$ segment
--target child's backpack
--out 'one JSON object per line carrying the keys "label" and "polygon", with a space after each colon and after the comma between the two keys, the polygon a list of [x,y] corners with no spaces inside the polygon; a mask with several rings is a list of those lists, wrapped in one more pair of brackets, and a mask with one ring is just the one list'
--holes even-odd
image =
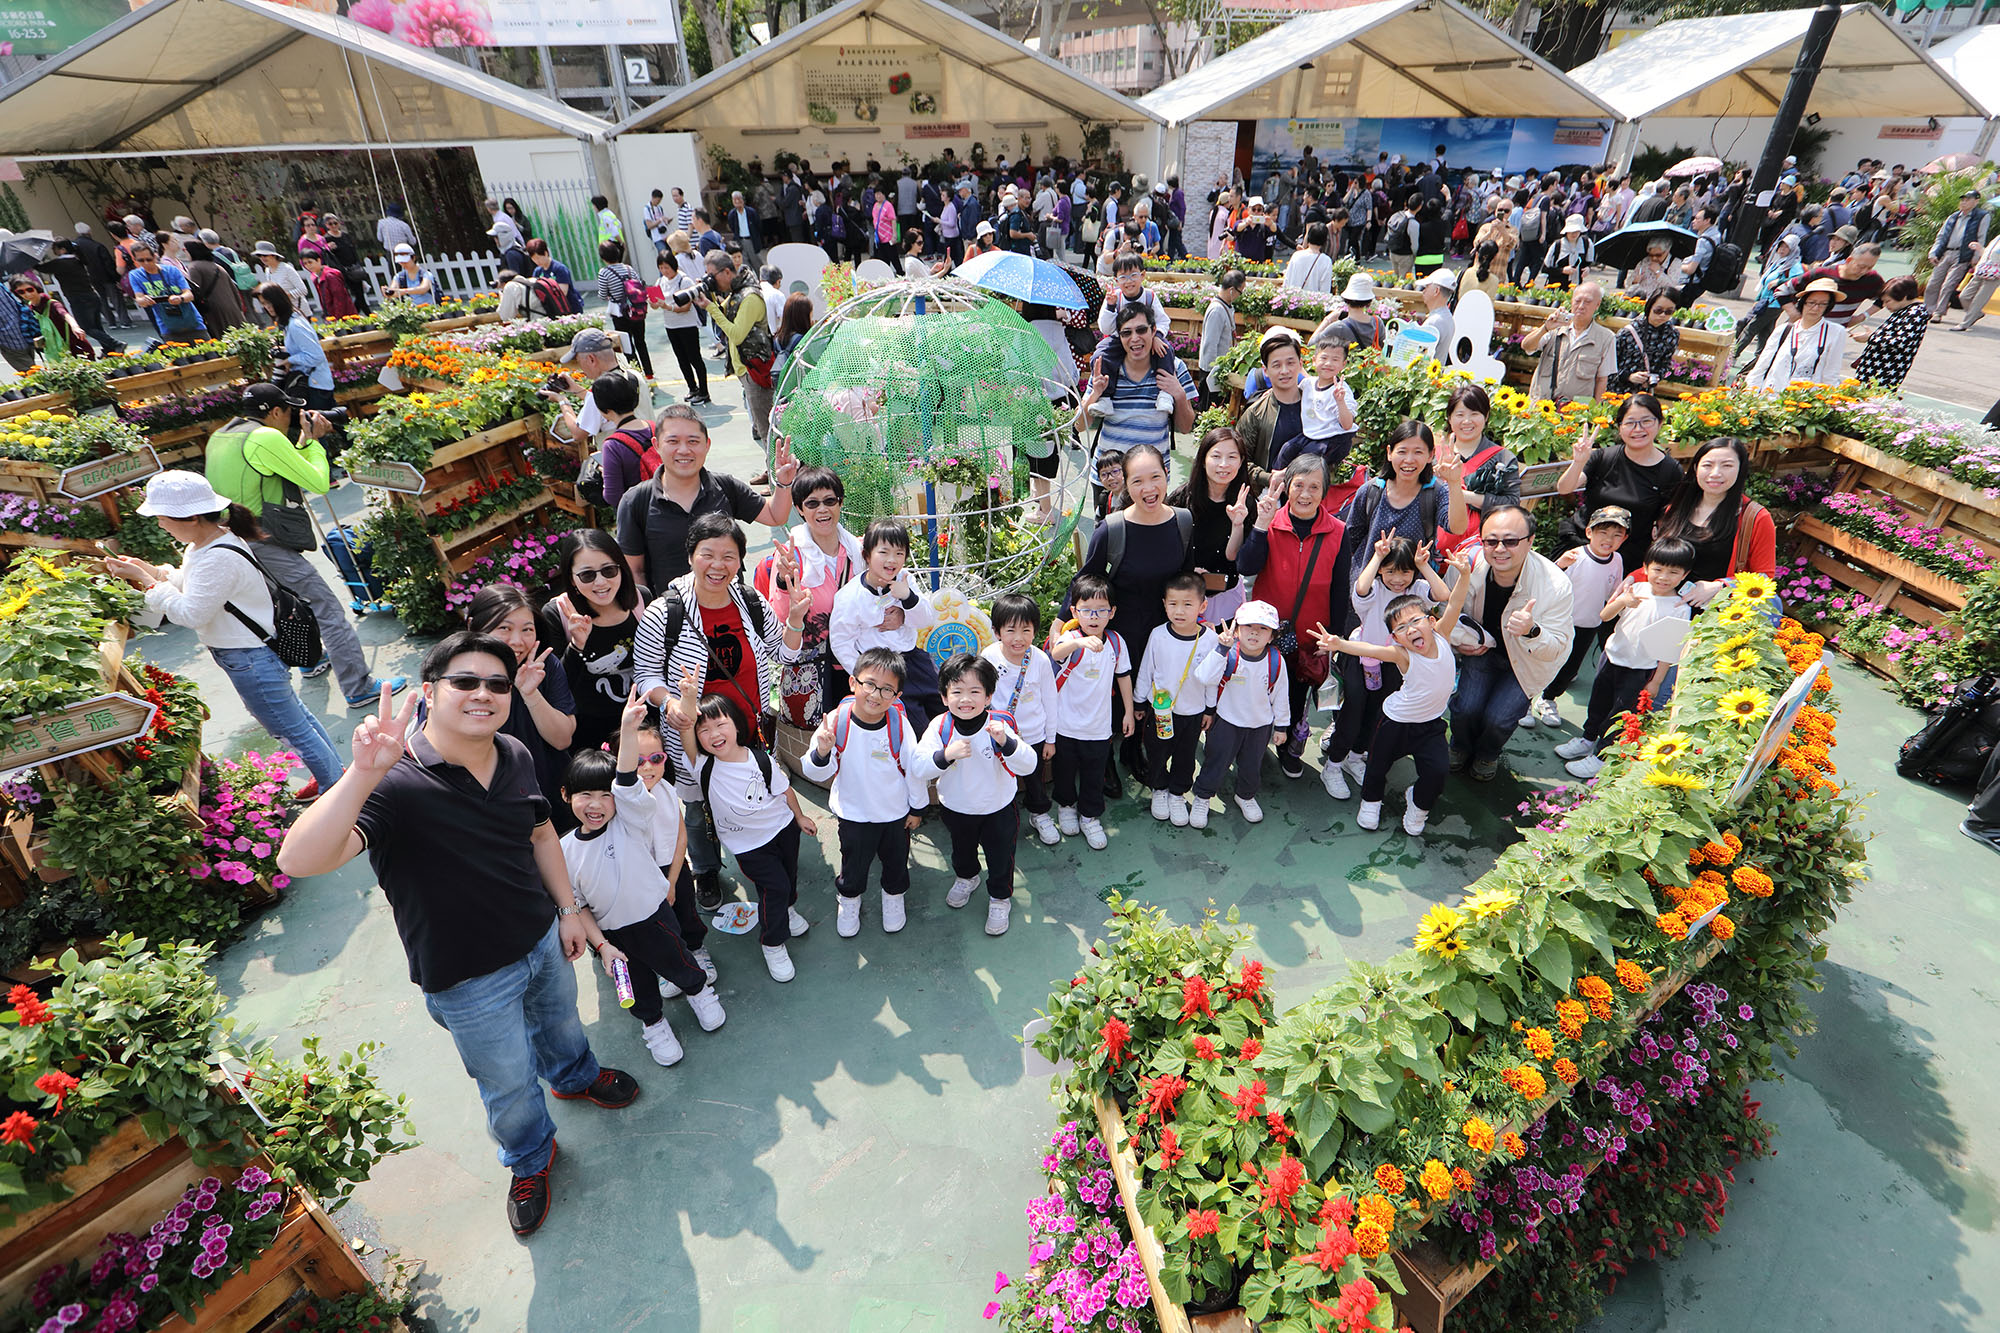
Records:
{"label": "child's backpack", "polygon": [[639,423],[635,426],[616,430],[606,440],[616,440],[638,457],[641,479],[648,482],[653,478],[661,463],[653,426],[648,423]]}
{"label": "child's backpack", "polygon": [[[1267,694],[1275,694],[1279,680],[1281,659],[1278,653],[1267,647],[1265,657],[1268,673]],[[1233,645],[1226,654],[1224,668],[1218,684],[1218,689],[1226,687],[1236,672],[1240,663],[1240,653]]]}
{"label": "child's backpack", "polygon": [[[1058,666],[1055,679],[1056,688],[1059,693],[1087,650],[1079,649]],[[1122,646],[1122,641],[1116,631],[1107,630],[1104,640],[1105,648],[1112,653],[1114,661]],[[1056,632],[1052,631],[1048,650],[1053,656],[1053,646]]]}
{"label": "child's backpack", "polygon": [[[891,704],[891,713],[903,724],[885,726],[890,754],[900,774],[907,776],[907,771],[901,758],[902,737],[907,718],[902,701],[898,699]],[[834,720],[835,755],[842,755],[851,733],[852,700],[841,703],[836,709]]]}
{"label": "child's backpack", "polygon": [[[774,769],[769,753],[762,745],[754,743],[747,747],[755,760],[768,793],[772,792],[774,780]],[[711,805],[710,786],[715,757],[710,755],[703,757],[698,773],[698,782],[704,806]]]}

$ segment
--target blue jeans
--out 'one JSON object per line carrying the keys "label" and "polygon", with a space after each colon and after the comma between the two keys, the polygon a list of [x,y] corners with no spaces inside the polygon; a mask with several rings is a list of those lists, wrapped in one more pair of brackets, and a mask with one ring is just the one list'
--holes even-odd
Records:
{"label": "blue jeans", "polygon": [[292,688],[289,670],[269,647],[261,645],[242,648],[210,648],[211,655],[228,677],[250,714],[265,730],[294,749],[325,792],[342,776],[343,766],[333,740],[319,720],[301,702]]}
{"label": "blue jeans", "polygon": [[563,956],[555,923],[525,957],[495,971],[424,996],[431,1018],[450,1032],[465,1069],[478,1085],[491,1136],[499,1143],[499,1161],[517,1175],[535,1174],[548,1162],[556,1131],[539,1080],[544,1079],[559,1092],[581,1092],[597,1078],[599,1069],[576,1011],[577,985],[573,965]]}
{"label": "blue jeans", "polygon": [[708,812],[707,803],[700,801],[683,802],[684,825],[687,835],[687,858],[690,870],[697,875],[713,874],[720,870],[722,862],[722,849]]}
{"label": "blue jeans", "polygon": [[1473,762],[1495,762],[1527,710],[1528,697],[1516,680],[1504,649],[1494,648],[1483,654],[1459,658],[1457,686],[1450,705],[1452,751],[1468,754]]}

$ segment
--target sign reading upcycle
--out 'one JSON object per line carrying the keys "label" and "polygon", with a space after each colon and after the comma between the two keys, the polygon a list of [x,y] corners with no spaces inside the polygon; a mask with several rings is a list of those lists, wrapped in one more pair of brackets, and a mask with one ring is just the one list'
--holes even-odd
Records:
{"label": "sign reading upcycle", "polygon": [[938,47],[926,45],[830,45],[805,47],[802,58],[802,86],[808,120],[812,126],[931,123],[942,117],[942,62]]}

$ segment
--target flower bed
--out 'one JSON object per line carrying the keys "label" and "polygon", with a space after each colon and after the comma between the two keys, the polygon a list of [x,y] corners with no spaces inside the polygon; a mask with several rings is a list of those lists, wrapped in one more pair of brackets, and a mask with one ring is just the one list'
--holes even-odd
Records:
{"label": "flower bed", "polygon": [[0,420],[0,458],[60,469],[117,451],[136,451],[144,442],[139,432],[122,422],[102,416],[77,416],[71,413],[39,409],[24,416]]}
{"label": "flower bed", "polygon": [[513,512],[545,491],[545,482],[534,474],[518,475],[510,470],[503,470],[491,477],[477,478],[463,491],[431,510],[426,524],[436,535],[447,536],[474,528],[499,515]]}
{"label": "flower bed", "polygon": [[536,532],[525,533],[489,550],[464,571],[445,594],[445,606],[453,616],[461,618],[479,589],[493,582],[512,582],[538,597],[553,585],[559,573],[556,551],[564,532],[577,525],[566,517],[563,521]]}
{"label": "flower bed", "polygon": [[1975,542],[1948,537],[1943,530],[1911,518],[1886,497],[1866,492],[1838,492],[1825,496],[1817,512],[1834,527],[1860,537],[1955,582],[1964,583],[1995,567],[1993,555]]}
{"label": "flower bed", "polygon": [[474,352],[495,354],[509,352],[531,353],[567,347],[584,329],[608,329],[607,317],[600,313],[570,315],[552,319],[518,320],[485,325],[441,335],[438,341]]}
{"label": "flower bed", "polygon": [[59,539],[69,542],[86,542],[108,536],[112,530],[111,523],[100,505],[89,502],[80,503],[60,499],[36,500],[23,495],[7,493],[0,495],[0,534],[18,534]]}
{"label": "flower bed", "polygon": [[[1241,941],[1212,920],[1190,931],[1122,904],[1100,956],[1049,1002],[1050,1028],[1036,1043],[1047,1059],[1074,1062],[1057,1095],[1069,1114],[1100,1093],[1117,1099],[1142,1177],[1134,1201],[1164,1250],[1157,1281],[1172,1301],[1236,1299],[1262,1328],[1305,1332],[1328,1314],[1389,1325],[1391,1292],[1407,1320],[1424,1306],[1419,1291],[1448,1294],[1431,1309],[1439,1320],[1480,1276],[1447,1260],[1443,1284],[1432,1284],[1412,1249],[1465,1231],[1444,1210],[1513,1180],[1536,1124],[1581,1156],[1611,1146],[1600,1104],[1634,1109],[1628,1058],[1660,1024],[1689,1025],[1716,991],[1674,998],[1694,979],[1734,997],[1728,1033],[1715,1029],[1702,1086],[1728,1090],[1706,1101],[1730,1107],[1745,1079],[1769,1074],[1771,1051],[1811,1021],[1798,989],[1813,976],[1815,939],[1843,900],[1860,845],[1848,828],[1849,804],[1831,775],[1832,712],[1802,707],[1774,765],[1735,807],[1724,798],[1781,690],[1808,671],[1814,700],[1830,691],[1813,638],[1789,620],[1774,634],[1763,617],[1770,584],[1752,577],[1694,622],[1671,715],[1631,714],[1602,774],[1577,803],[1508,851],[1457,905],[1432,908],[1416,933],[1416,948],[1382,965],[1352,964],[1345,977],[1282,1016],[1264,1014],[1260,964],[1230,961]],[[1514,1260],[1495,1231],[1491,1302],[1511,1298]],[[1562,1197],[1567,1229],[1595,1223],[1568,1213],[1567,1161],[1535,1195]],[[1586,1099],[1547,1119],[1579,1089]]]}
{"label": "flower bed", "polygon": [[32,552],[0,579],[0,717],[18,718],[68,704],[101,692],[104,687],[102,647],[112,624],[130,619],[144,600],[131,586],[77,564],[63,564]]}

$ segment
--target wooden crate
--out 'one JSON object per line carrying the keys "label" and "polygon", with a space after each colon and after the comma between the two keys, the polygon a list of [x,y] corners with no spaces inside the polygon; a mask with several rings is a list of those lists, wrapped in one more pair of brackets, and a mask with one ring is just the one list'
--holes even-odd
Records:
{"label": "wooden crate", "polygon": [[72,410],[72,399],[68,393],[52,393],[32,396],[0,403],[0,420],[26,414],[39,409],[54,412],[67,412]]}

